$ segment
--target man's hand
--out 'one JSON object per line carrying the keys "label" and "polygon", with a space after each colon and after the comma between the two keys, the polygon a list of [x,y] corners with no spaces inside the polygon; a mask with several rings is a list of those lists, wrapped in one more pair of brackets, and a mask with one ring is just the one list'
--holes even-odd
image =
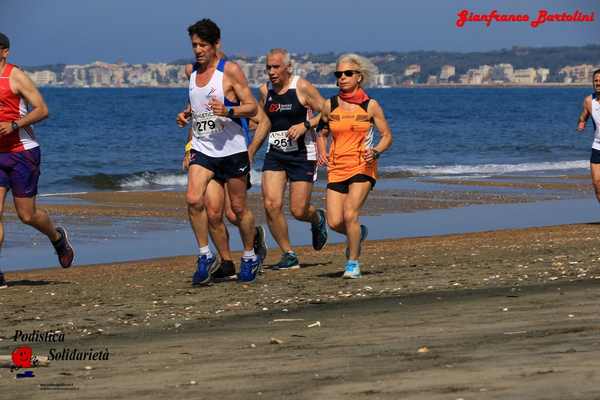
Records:
{"label": "man's hand", "polygon": [[178,126],[183,128],[184,127],[188,124],[191,116],[191,112],[187,111],[183,111],[177,114],[176,122]]}
{"label": "man's hand", "polygon": [[288,131],[288,138],[294,140],[298,140],[301,136],[305,134],[307,130],[303,123],[299,123],[290,127]]}
{"label": "man's hand", "polygon": [[324,166],[328,166],[328,158],[326,153],[319,153],[317,159],[317,165],[320,167]]}
{"label": "man's hand", "polygon": [[12,126],[12,122],[0,122],[0,136],[3,136],[8,134],[12,132],[13,131]]}
{"label": "man's hand", "polygon": [[367,163],[370,163],[375,161],[374,152],[373,154],[373,149],[369,148],[365,150],[364,154],[364,158]]}
{"label": "man's hand", "polygon": [[580,121],[577,126],[576,131],[579,132],[583,132],[585,129],[586,125],[585,121]]}
{"label": "man's hand", "polygon": [[208,104],[210,107],[212,111],[215,116],[226,117],[228,116],[228,108],[222,103],[214,98],[211,98]]}

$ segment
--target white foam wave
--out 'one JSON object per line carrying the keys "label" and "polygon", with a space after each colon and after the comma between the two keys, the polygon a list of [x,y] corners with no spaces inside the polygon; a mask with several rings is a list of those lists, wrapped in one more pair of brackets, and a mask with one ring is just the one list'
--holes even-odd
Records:
{"label": "white foam wave", "polygon": [[551,162],[528,163],[510,164],[487,164],[465,165],[456,165],[440,166],[432,165],[419,167],[404,165],[383,167],[379,169],[383,172],[408,172],[419,175],[452,175],[475,174],[505,174],[518,172],[539,171],[551,171],[581,169],[585,169],[589,168],[589,161],[585,160],[575,160],[573,161]]}
{"label": "white foam wave", "polygon": [[[120,183],[120,186],[124,188],[140,188],[150,186],[163,186],[167,187],[180,186],[187,186],[188,179],[186,173],[173,174],[173,173],[162,174],[150,173],[145,173],[140,175],[123,179]],[[260,185],[261,181],[261,172],[252,170],[251,177],[251,183],[254,185]]]}

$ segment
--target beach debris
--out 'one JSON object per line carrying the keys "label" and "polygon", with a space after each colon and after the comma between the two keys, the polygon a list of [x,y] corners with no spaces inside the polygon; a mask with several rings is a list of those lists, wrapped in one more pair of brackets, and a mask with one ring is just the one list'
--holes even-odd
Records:
{"label": "beach debris", "polygon": [[178,328],[182,326],[182,324],[180,323],[175,323],[174,326],[176,328]]}
{"label": "beach debris", "polygon": [[320,321],[317,321],[311,324],[307,325],[308,328],[318,327],[322,326],[321,325]]}
{"label": "beach debris", "polygon": [[256,348],[257,347],[256,344],[252,343],[250,344],[250,348]]}
{"label": "beach debris", "polygon": [[572,314],[568,314],[569,319],[570,318],[574,318],[574,315]]}
{"label": "beach debris", "polygon": [[509,310],[508,307],[503,307],[502,310],[504,312],[508,311]]}
{"label": "beach debris", "polygon": [[219,314],[224,312],[226,310],[218,309],[220,310],[216,310],[215,313],[215,314]]}
{"label": "beach debris", "polygon": [[188,383],[191,385],[196,385],[197,383],[197,381],[193,380],[192,380]]}
{"label": "beach debris", "polygon": [[506,335],[510,335],[525,334],[528,332],[526,331],[514,331],[510,332],[505,332],[502,334]]}
{"label": "beach debris", "polygon": [[267,311],[270,310],[266,307],[263,307],[262,310],[263,311]]}
{"label": "beach debris", "polygon": [[85,368],[83,369],[87,370],[91,370],[94,368],[91,366],[85,366]]}
{"label": "beach debris", "polygon": [[426,346],[420,346],[422,347],[418,348],[417,352],[420,353],[427,353],[429,352],[429,348]]}
{"label": "beach debris", "polygon": [[304,319],[285,318],[283,319],[275,319],[271,322],[289,322],[304,321]]}
{"label": "beach debris", "polygon": [[279,339],[272,337],[270,339],[270,344],[275,344],[280,345],[278,344],[283,344],[283,341]]}

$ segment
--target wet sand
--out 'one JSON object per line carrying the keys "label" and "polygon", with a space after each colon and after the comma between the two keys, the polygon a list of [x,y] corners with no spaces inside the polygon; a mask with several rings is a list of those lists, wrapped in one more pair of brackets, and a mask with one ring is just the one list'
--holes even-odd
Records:
{"label": "wet sand", "polygon": [[[9,354],[15,345],[11,338],[16,330],[59,330],[65,333],[65,342],[58,345],[33,343],[34,353],[47,354],[50,348],[110,349],[109,361],[55,361],[47,368],[35,369],[36,377],[17,381],[8,369],[0,369],[0,398],[110,398],[335,399],[517,399],[599,399],[597,382],[600,369],[597,306],[600,293],[600,225],[586,224],[434,237],[367,242],[362,254],[363,279],[347,281],[340,278],[344,259],[342,245],[329,246],[319,253],[305,247],[299,250],[304,269],[296,271],[272,271],[267,268],[256,284],[225,282],[202,288],[191,288],[194,257],[181,257],[138,262],[6,274],[11,286],[0,291],[1,322],[0,327],[0,354]],[[72,384],[78,391],[41,391],[40,384]],[[267,258],[267,266],[276,261],[276,253]]]}

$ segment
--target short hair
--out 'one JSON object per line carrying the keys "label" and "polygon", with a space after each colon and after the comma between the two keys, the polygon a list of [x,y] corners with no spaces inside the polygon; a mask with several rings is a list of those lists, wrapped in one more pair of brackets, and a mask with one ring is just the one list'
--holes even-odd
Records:
{"label": "short hair", "polygon": [[194,24],[188,27],[188,32],[190,37],[197,35],[201,39],[209,43],[214,46],[219,42],[220,38],[220,30],[216,23],[209,19],[203,19],[198,21]]}
{"label": "short hair", "polygon": [[340,56],[336,62],[336,66],[344,62],[355,64],[357,66],[357,70],[362,74],[363,79],[360,83],[360,86],[367,86],[372,83],[375,77],[378,73],[378,69],[371,61],[364,57],[354,53],[347,53]]}
{"label": "short hair", "polygon": [[282,48],[273,48],[267,53],[267,57],[273,55],[277,54],[281,54],[283,56],[285,65],[286,64],[291,64],[291,61],[289,53],[286,49]]}
{"label": "short hair", "polygon": [[598,74],[600,73],[600,69],[596,69],[592,74],[592,78],[593,78]]}

